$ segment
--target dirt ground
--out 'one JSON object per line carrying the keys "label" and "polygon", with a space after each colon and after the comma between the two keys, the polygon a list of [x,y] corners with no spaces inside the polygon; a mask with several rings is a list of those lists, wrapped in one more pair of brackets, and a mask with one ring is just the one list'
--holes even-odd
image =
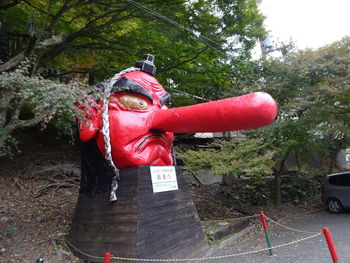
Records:
{"label": "dirt ground", "polygon": [[[79,152],[75,146],[64,141],[52,140],[50,136],[41,136],[35,130],[21,135],[25,144],[20,145],[22,152],[12,159],[4,158],[0,159],[0,262],[7,263],[34,263],[40,257],[44,258],[44,263],[68,263],[81,262],[72,255],[65,243],[65,237],[68,232],[79,189]],[[220,197],[220,188],[212,186],[191,185],[191,193],[199,215],[202,220],[229,218],[243,215],[224,202]],[[301,214],[305,212],[304,208],[294,209],[272,210],[267,208],[268,212],[275,217],[285,216],[289,213],[297,217],[299,209]],[[249,214],[257,213],[260,208],[254,207],[247,207],[243,212]]]}
{"label": "dirt ground", "polygon": [[24,144],[19,145],[22,152],[11,159],[5,158],[0,159],[0,262],[33,263],[40,257],[44,257],[46,262],[56,263],[65,262],[77,262],[66,247],[64,241],[75,205],[78,189],[78,172],[79,154],[71,144],[58,142],[50,143],[50,136],[42,137],[38,135],[36,131],[29,131],[21,136]]}

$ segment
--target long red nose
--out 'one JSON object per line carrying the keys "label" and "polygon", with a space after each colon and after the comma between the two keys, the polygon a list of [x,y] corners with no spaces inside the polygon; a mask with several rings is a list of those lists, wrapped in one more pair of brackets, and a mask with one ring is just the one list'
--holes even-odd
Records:
{"label": "long red nose", "polygon": [[219,132],[258,128],[271,123],[276,118],[277,110],[277,106],[275,101],[268,93],[258,92],[242,96],[189,106],[157,111],[152,121],[152,128],[170,132],[181,133],[212,132]]}

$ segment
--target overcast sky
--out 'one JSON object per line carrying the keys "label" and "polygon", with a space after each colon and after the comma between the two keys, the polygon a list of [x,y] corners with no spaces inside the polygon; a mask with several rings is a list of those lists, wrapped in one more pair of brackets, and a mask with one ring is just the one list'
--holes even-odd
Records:
{"label": "overcast sky", "polygon": [[261,12],[266,16],[265,25],[271,36],[273,41],[287,41],[291,38],[295,41],[298,49],[313,48],[318,48],[338,40],[347,35],[350,35],[350,0],[262,0],[260,7]]}

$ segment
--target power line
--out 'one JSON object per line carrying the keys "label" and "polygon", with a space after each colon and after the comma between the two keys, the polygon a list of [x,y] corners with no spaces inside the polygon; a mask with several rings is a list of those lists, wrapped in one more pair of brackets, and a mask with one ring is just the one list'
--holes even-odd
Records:
{"label": "power line", "polygon": [[[124,0],[139,9],[144,11],[158,18],[163,21],[172,25],[182,30],[184,30],[188,32],[193,36],[210,48],[225,58],[229,59],[233,59],[237,61],[254,65],[256,68],[269,71],[271,73],[275,73],[270,70],[269,69],[254,62],[241,60],[231,55],[228,55],[212,45],[213,44],[219,46],[221,46],[222,45],[218,42],[200,34],[200,32],[197,32],[201,35],[196,34],[196,31],[182,25],[172,20],[165,16],[160,14],[149,8],[133,0]],[[211,42],[212,44],[211,44],[207,42]]]}
{"label": "power line", "polygon": [[[223,52],[212,45],[213,44],[216,45],[221,46],[221,44],[209,38],[202,35],[198,32],[200,35],[196,34],[196,31],[195,31],[176,22],[172,20],[167,17],[160,14],[151,9],[146,7],[135,1],[131,0],[125,0],[125,1],[142,10],[176,27],[180,29],[188,32],[192,35],[210,48],[214,50],[221,55],[227,58],[231,58],[229,56]],[[207,42],[209,42],[213,43],[211,44]]]}
{"label": "power line", "polygon": [[[156,17],[164,22],[165,22],[180,29],[188,32],[197,39],[213,50],[215,51],[223,57],[229,59],[231,59],[245,63],[251,64],[260,70],[266,70],[270,72],[271,73],[275,73],[270,70],[269,69],[254,62],[241,60],[225,53],[220,50],[212,45],[213,44],[218,46],[222,45],[218,42],[200,34],[200,32],[196,33],[196,31],[184,26],[153,10],[133,0],[124,0],[129,3],[135,7],[151,15]],[[190,95],[197,99],[206,100],[206,101],[210,101],[210,100],[196,96],[196,95],[189,94],[185,92],[177,91],[179,93],[183,93],[183,95],[188,96]],[[211,42],[212,44],[208,43]]]}
{"label": "power line", "polygon": [[183,30],[187,31],[193,35],[198,38],[203,39],[212,43],[215,45],[219,45],[220,46],[221,44],[213,40],[202,35],[198,36],[197,35],[195,32],[195,31],[180,24],[175,21],[172,20],[167,17],[160,14],[151,9],[146,7],[135,1],[131,0],[126,0],[126,1],[139,8],[161,19],[164,21],[169,23]]}
{"label": "power line", "polygon": [[182,91],[178,90],[174,88],[168,87],[169,88],[167,89],[174,90],[174,94],[173,92],[172,95],[177,96],[177,95],[186,97],[190,97],[196,99],[202,100],[203,101],[207,101],[207,102],[211,101],[211,100],[195,95]]}

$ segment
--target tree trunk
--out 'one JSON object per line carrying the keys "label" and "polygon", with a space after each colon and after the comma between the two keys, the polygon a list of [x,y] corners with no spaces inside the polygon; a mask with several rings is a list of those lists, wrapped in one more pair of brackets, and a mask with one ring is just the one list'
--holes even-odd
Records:
{"label": "tree trunk", "polygon": [[331,159],[329,167],[329,174],[333,173],[333,169],[335,166],[336,161],[337,159],[338,151],[334,152],[331,158]]}
{"label": "tree trunk", "polygon": [[19,54],[12,58],[8,61],[0,66],[0,72],[8,71],[18,66],[25,58],[25,52],[24,52],[19,53]]}
{"label": "tree trunk", "polygon": [[287,158],[291,150],[292,149],[288,149],[284,155],[283,159],[281,161],[280,165],[277,170],[276,168],[274,171],[274,179],[275,185],[274,189],[275,195],[274,202],[274,206],[278,208],[281,204],[281,198],[282,200],[281,193],[281,175]]}
{"label": "tree trunk", "polygon": [[274,201],[274,206],[276,207],[280,207],[281,203],[281,175],[279,171],[277,170],[275,170],[274,179],[274,184],[275,182],[274,189],[274,194],[275,192]]}
{"label": "tree trunk", "polygon": [[0,73],[2,72],[9,71],[13,69],[19,65],[24,59],[30,55],[34,48],[35,47],[36,39],[35,35],[34,35],[30,37],[30,42],[27,48],[22,52],[13,57],[5,63],[0,66]]}
{"label": "tree trunk", "polygon": [[21,128],[26,128],[33,127],[37,125],[45,119],[46,115],[45,113],[36,113],[34,117],[30,119],[26,119],[26,120],[19,119],[20,113],[23,107],[24,103],[24,99],[23,99],[15,105],[12,111],[14,111],[13,112],[10,118],[7,123],[6,123],[1,127],[5,133],[9,135],[9,134],[13,133],[16,129]]}
{"label": "tree trunk", "polygon": [[7,119],[8,110],[10,109],[10,103],[11,101],[14,97],[14,93],[10,92],[11,91],[7,92],[5,90],[2,95],[2,99],[0,99],[0,129],[4,127],[6,123]]}
{"label": "tree trunk", "polygon": [[6,134],[10,134],[14,132],[16,129],[21,128],[27,128],[36,126],[44,120],[45,116],[44,114],[40,114],[29,120],[24,120],[12,119],[4,128],[4,132],[5,130]]}
{"label": "tree trunk", "polygon": [[329,172],[330,174],[333,173],[333,168],[335,167],[337,159],[338,153],[345,147],[346,141],[346,136],[344,135],[342,139],[343,140],[339,140],[335,148],[335,149],[332,154],[330,163],[329,168]]}
{"label": "tree trunk", "polygon": [[294,151],[294,152],[297,164],[298,170],[298,177],[301,177],[302,173],[302,168],[301,163],[298,152],[295,150]]}

